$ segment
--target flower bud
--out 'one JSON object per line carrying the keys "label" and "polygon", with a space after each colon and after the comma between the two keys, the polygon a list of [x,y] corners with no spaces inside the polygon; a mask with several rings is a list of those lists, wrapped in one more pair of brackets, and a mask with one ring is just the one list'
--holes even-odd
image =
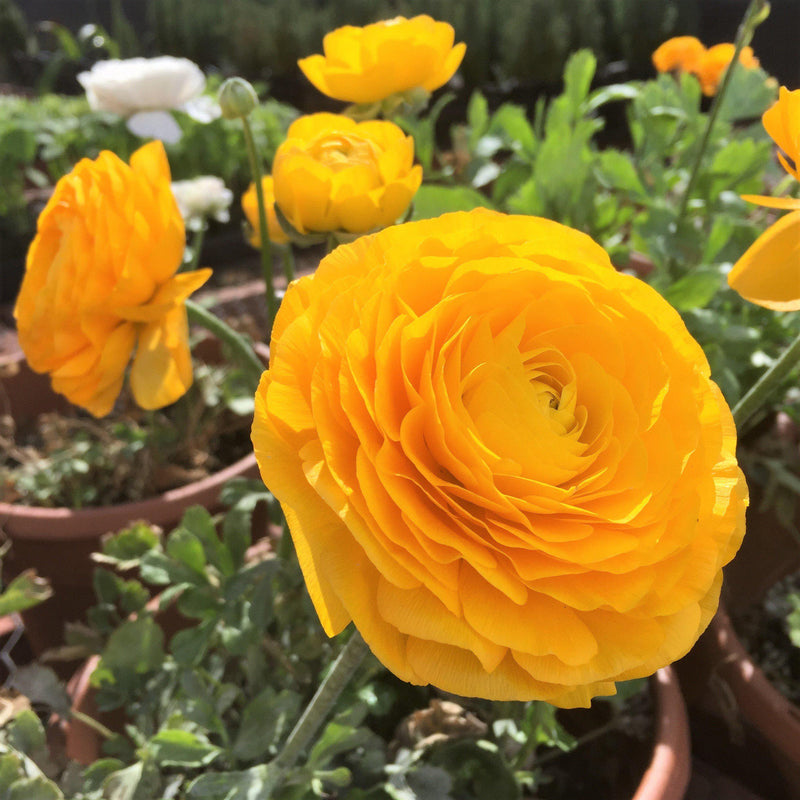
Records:
{"label": "flower bud", "polygon": [[218,101],[223,115],[226,119],[235,119],[248,116],[258,104],[258,98],[251,84],[242,78],[235,77],[226,80],[219,89]]}

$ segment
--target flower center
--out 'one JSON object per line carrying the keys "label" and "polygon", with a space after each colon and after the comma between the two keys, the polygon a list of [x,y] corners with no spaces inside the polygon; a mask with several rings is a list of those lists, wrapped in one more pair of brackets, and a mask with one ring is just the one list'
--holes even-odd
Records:
{"label": "flower center", "polygon": [[336,172],[349,168],[355,165],[361,165],[376,169],[377,165],[377,154],[373,143],[358,137],[354,137],[339,133],[331,133],[320,137],[313,143],[310,152],[315,159]]}

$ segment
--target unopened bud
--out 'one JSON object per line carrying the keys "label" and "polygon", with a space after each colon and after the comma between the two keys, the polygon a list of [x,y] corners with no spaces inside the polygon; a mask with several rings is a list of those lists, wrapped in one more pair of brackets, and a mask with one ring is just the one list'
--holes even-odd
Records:
{"label": "unopened bud", "polygon": [[224,81],[219,90],[218,99],[222,114],[226,119],[236,119],[248,116],[258,104],[258,99],[255,91],[249,82],[239,77],[233,77]]}

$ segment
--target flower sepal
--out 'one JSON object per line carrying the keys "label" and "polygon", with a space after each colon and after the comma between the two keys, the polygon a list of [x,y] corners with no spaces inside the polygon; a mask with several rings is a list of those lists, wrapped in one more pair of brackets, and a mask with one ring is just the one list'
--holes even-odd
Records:
{"label": "flower sepal", "polygon": [[327,241],[329,237],[330,233],[302,233],[295,228],[282,212],[276,202],[274,206],[276,217],[281,228],[288,237],[290,242],[301,247],[308,247],[323,243]]}

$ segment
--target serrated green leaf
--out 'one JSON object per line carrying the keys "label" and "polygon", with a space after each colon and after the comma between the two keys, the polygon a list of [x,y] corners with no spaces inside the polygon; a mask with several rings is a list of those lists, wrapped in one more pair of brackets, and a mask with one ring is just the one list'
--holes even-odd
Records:
{"label": "serrated green leaf", "polygon": [[63,684],[54,671],[48,667],[36,663],[17,668],[11,675],[10,684],[34,704],[43,704],[63,718],[67,718],[70,712],[71,700]]}
{"label": "serrated green leaf", "polygon": [[253,698],[245,707],[242,714],[242,720],[232,748],[233,757],[243,761],[251,761],[264,758],[272,746],[280,742],[288,732],[289,727],[298,715],[301,699],[299,695],[286,689],[276,694],[272,687],[268,687]]}
{"label": "serrated green leaf", "polygon": [[489,113],[488,102],[484,96],[480,91],[476,90],[471,95],[467,108],[467,122],[470,128],[469,139],[470,149],[474,149],[478,141],[487,132],[489,124]]}
{"label": "serrated green leaf", "polygon": [[167,729],[161,731],[151,738],[147,744],[147,749],[156,763],[162,766],[193,767],[200,767],[209,764],[215,760],[221,752],[220,748],[210,743],[204,735],[184,730],[174,729]]}
{"label": "serrated green leaf", "polygon": [[[164,662],[164,635],[161,629],[151,617],[144,616],[134,620],[126,620],[110,636],[102,654],[100,664],[103,673],[120,671],[137,674],[141,674],[154,670]],[[93,675],[92,684],[97,685]],[[99,668],[95,675],[101,673]]]}
{"label": "serrated green leaf", "polygon": [[205,654],[210,643],[210,637],[215,625],[215,620],[207,620],[194,627],[175,633],[170,642],[170,651],[177,662],[182,665],[197,665]]}
{"label": "serrated green leaf", "polygon": [[41,722],[36,714],[31,709],[26,709],[17,714],[5,727],[8,742],[14,749],[26,755],[31,756],[38,751],[46,747],[46,735]]}

